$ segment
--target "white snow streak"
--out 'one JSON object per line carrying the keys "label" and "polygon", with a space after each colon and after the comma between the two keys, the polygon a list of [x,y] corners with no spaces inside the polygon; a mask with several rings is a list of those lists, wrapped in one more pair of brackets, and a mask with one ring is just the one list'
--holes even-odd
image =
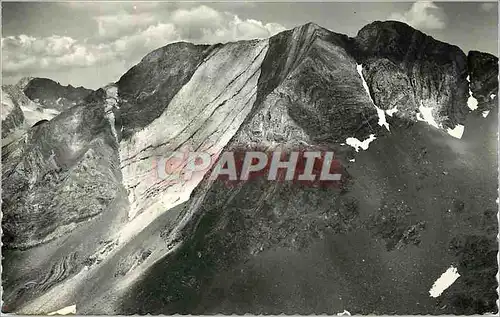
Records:
{"label": "white snow streak", "polygon": [[63,315],[76,314],[76,304],[74,305],[68,306],[56,311],[48,313],[48,315]]}
{"label": "white snow streak", "polygon": [[426,122],[431,125],[437,128],[439,128],[439,126],[437,122],[435,120],[432,114],[432,107],[425,107],[421,101],[421,104],[419,108],[419,112],[417,115],[417,120]]}
{"label": "white snow streak", "polygon": [[440,296],[444,290],[445,290],[453,284],[460,276],[459,272],[458,274],[456,267],[450,266],[434,283],[432,287],[429,292],[431,297],[435,298]]}
{"label": "white snow streak", "polygon": [[383,110],[376,106],[370,94],[368,85],[367,84],[362,73],[362,69],[363,69],[361,64],[357,64],[357,71],[362,80],[362,84],[370,99],[375,108],[376,108],[379,119],[378,123],[380,127],[381,126],[385,126],[388,131],[390,130],[389,128],[389,124],[387,123],[384,110]]}
{"label": "white snow streak", "polygon": [[[467,106],[472,110],[478,109],[477,108],[478,102],[476,98],[473,97],[472,92],[469,88],[469,96],[467,102]],[[470,88],[470,76],[467,76],[467,80],[469,84],[469,86]]]}
{"label": "white snow streak", "polygon": [[488,109],[487,111],[483,111],[482,114],[482,115],[485,119],[488,115],[490,111]]}
{"label": "white snow streak", "polygon": [[490,97],[491,101],[492,100],[497,96],[495,94],[491,94]]}
{"label": "white snow streak", "polygon": [[346,139],[346,144],[350,145],[351,146],[358,152],[360,148],[364,150],[367,150],[371,142],[376,139],[375,135],[374,134],[370,134],[369,138],[363,141],[361,141],[356,138],[351,137]]}
{"label": "white snow streak", "polygon": [[378,123],[380,127],[381,126],[385,126],[388,131],[390,131],[388,122],[386,120],[385,114],[384,110],[381,109],[376,106],[375,105],[379,119]]}

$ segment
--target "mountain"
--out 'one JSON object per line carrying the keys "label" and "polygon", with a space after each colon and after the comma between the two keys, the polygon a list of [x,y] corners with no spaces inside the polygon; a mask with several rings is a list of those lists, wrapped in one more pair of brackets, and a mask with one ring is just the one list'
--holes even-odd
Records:
{"label": "mountain", "polygon": [[2,86],[2,126],[2,138],[21,127],[25,130],[42,120],[50,120],[62,111],[85,101],[85,97],[89,95],[92,90],[81,87],[75,89],[70,85],[66,87],[59,84],[49,79],[24,77],[16,85],[6,85]]}
{"label": "mountain", "polygon": [[[377,21],[363,27],[355,38],[332,32],[312,23],[282,32],[268,39],[205,45],[178,42],[152,51],[114,83],[84,95],[83,90],[57,86],[46,80],[33,80],[2,95],[2,139],[17,131],[15,140],[2,143],[2,202],[4,311],[25,314],[43,314],[76,305],[77,314],[203,314],[220,313],[311,314],[349,312],[355,314],[470,314],[496,312],[497,292],[497,194],[498,57],[472,50],[467,56],[460,48],[437,40],[400,22]],[[194,175],[191,179],[173,182],[157,177],[158,159],[174,152],[198,151],[216,158],[223,152],[244,153],[260,149],[289,152],[298,149],[326,149],[334,152],[343,176],[338,186],[310,186],[301,183],[272,181],[263,178],[232,184],[209,177],[211,169]],[[34,126],[23,126],[23,98],[47,111],[55,108],[54,100],[69,100],[55,117]],[[450,267],[454,267],[461,276],[438,297],[428,296],[432,285]]]}
{"label": "mountain", "polygon": [[63,86],[56,82],[46,78],[34,78],[25,85],[23,92],[26,96],[32,100],[37,102],[47,108],[52,108],[60,111],[65,110],[84,101],[85,97],[93,91],[82,87]]}

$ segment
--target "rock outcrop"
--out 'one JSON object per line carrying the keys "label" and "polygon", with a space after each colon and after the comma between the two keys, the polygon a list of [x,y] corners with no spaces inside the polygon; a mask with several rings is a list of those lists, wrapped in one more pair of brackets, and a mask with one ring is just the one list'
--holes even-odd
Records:
{"label": "rock outcrop", "polygon": [[[498,58],[473,51],[467,57],[459,48],[434,39],[402,23],[390,21],[368,24],[353,39],[310,23],[265,39],[213,45],[196,45],[180,42],[155,50],[115,82],[84,96],[84,90],[70,87],[39,90],[42,86],[55,87],[53,82],[26,80],[2,97],[2,138],[21,128],[19,136],[2,145],[2,191],[5,311],[39,315],[74,306],[78,314],[336,313],[346,309],[355,314],[469,314],[495,311],[496,238],[497,178],[491,171],[497,169],[496,143],[497,115],[477,116],[467,103],[471,97],[478,100],[478,111],[496,111]],[[242,153],[254,149],[288,152],[297,149],[319,149],[333,151],[343,176],[337,187],[319,187],[261,179],[232,185],[210,178],[211,167],[184,179],[160,177],[158,165],[175,152],[205,152],[216,162],[222,152]],[[452,263],[462,276],[438,300],[426,295],[435,280]],[[28,120],[27,104],[53,108],[60,104],[60,115]],[[61,91],[65,102],[57,104],[54,92]]]}

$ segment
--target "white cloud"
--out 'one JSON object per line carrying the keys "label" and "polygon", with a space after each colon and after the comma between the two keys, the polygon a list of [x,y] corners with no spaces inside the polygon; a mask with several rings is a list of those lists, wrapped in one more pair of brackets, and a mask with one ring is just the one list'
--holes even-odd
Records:
{"label": "white cloud", "polygon": [[57,70],[66,67],[85,67],[92,66],[99,62],[108,61],[116,56],[110,49],[110,47],[99,45],[90,45],[85,43],[81,43],[70,37],[56,35],[43,38],[37,38],[25,35],[2,37],[2,72],[8,76],[16,73],[27,74],[31,71],[48,70]]}
{"label": "white cloud", "polygon": [[[182,7],[176,7],[168,12],[158,7],[158,3],[126,3],[112,11],[110,6],[104,4],[94,11],[97,15],[93,18],[98,29],[97,37],[86,40],[77,40],[71,37],[54,35],[49,37],[38,38],[26,35],[10,36],[2,39],[2,50],[3,72],[5,76],[20,76],[29,75],[43,71],[68,71],[72,68],[91,67],[100,67],[111,61],[121,61],[128,65],[137,62],[145,55],[156,48],[178,41],[209,44],[257,38],[266,38],[286,29],[282,25],[275,23],[266,23],[251,19],[244,20],[229,12],[222,12],[205,5]],[[81,3],[67,3],[66,5],[75,10],[84,10]]]}
{"label": "white cloud", "polygon": [[103,45],[110,47],[112,51],[116,53],[120,58],[129,59],[132,57],[141,57],[152,50],[167,44],[181,40],[174,25],[167,23],[157,23],[159,24],[149,26],[145,29],[136,33],[123,36],[107,45]]}
{"label": "white cloud", "polygon": [[407,12],[401,13],[396,12],[391,14],[388,19],[393,20],[400,21],[406,23],[415,28],[420,29],[428,30],[437,29],[443,29],[447,26],[445,20],[446,16],[442,8],[439,7],[431,1],[416,1]]}
{"label": "white cloud", "polygon": [[145,27],[149,26],[155,22],[155,17],[147,13],[131,14],[126,12],[119,14],[98,16],[94,18],[98,25],[99,36],[106,38],[117,38],[124,34],[129,34],[137,30],[141,30]]}

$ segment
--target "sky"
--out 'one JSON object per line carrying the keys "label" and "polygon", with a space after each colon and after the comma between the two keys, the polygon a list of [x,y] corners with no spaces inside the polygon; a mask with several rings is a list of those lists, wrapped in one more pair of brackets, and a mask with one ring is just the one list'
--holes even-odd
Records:
{"label": "sky", "polygon": [[376,20],[396,20],[405,22],[439,40],[459,46],[466,54],[469,50],[478,50],[498,55],[498,4],[494,2],[434,2],[428,1],[406,2],[215,2],[204,1],[194,2],[69,2],[2,2],[2,75],[4,84],[11,84],[26,76],[51,78],[65,85],[82,86],[95,89],[116,81],[131,67],[136,64],[150,51],[173,42],[184,41],[209,44],[256,38],[266,38],[282,31],[312,21],[332,31],[353,36],[365,25]]}

